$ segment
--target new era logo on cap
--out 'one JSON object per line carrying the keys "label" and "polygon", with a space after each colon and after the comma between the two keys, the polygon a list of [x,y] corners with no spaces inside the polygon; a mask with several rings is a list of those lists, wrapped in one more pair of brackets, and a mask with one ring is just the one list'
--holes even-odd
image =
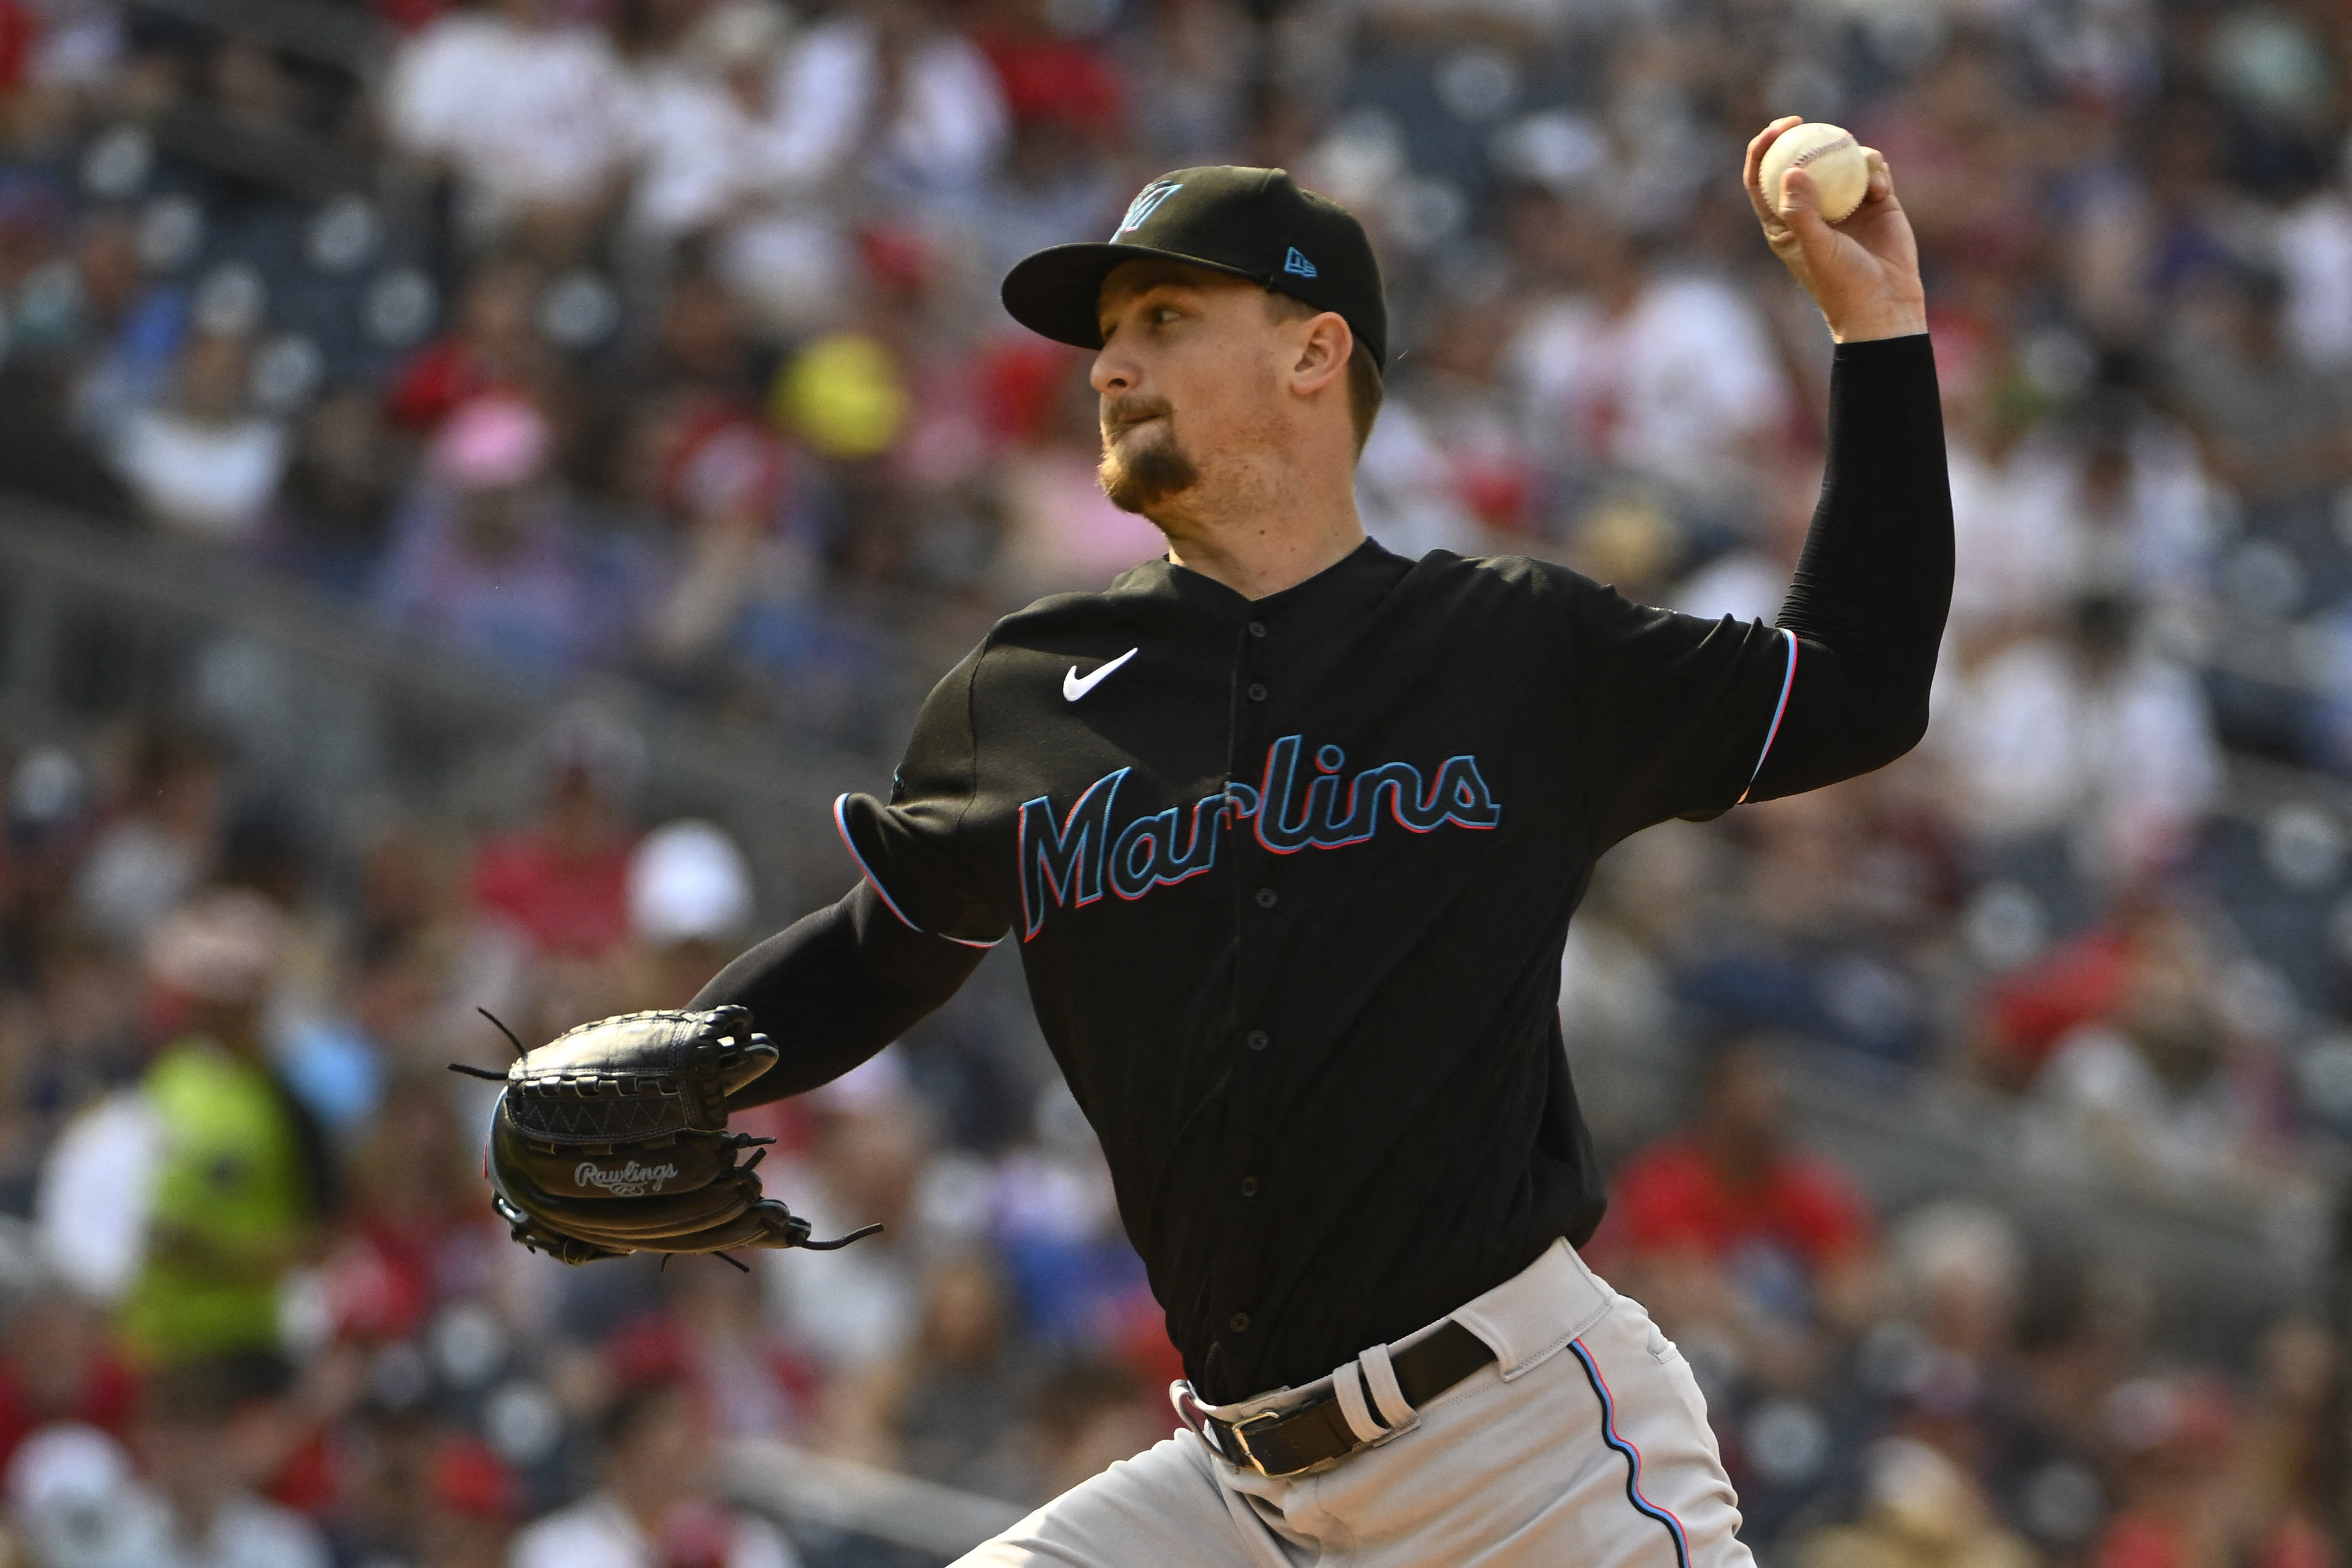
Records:
{"label": "new era logo on cap", "polygon": [[1282,271],[1306,278],[1315,278],[1318,275],[1318,269],[1296,246],[1288,248]]}
{"label": "new era logo on cap", "polygon": [[1181,182],[1163,177],[1146,186],[1132,201],[1113,237],[1129,233],[1142,225],[1159,206],[1181,188]]}

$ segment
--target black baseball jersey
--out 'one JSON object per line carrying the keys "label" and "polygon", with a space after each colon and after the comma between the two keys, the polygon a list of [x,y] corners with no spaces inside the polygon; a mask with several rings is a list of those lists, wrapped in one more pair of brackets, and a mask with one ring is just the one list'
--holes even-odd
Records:
{"label": "black baseball jersey", "polygon": [[800,1092],[849,1071],[952,995],[994,941],[1018,944],[1044,1030],[1105,1145],[1126,1220],[1196,1385],[1218,1403],[1305,1381],[1448,1312],[1520,1269],[1556,1235],[1584,1241],[1603,1203],[1561,1045],[1554,995],[1565,928],[1601,851],[1647,822],[1815,788],[1885,764],[1920,738],[1952,578],[1952,536],[1932,353],[1922,336],[1839,346],[1833,358],[1825,484],[1777,630],[1646,611],[1567,570],[1522,559],[1400,559],[1370,545],[1292,590],[1255,601],[1164,560],[1136,569],[1106,592],[1052,599],[1006,621],[931,694],[888,803],[850,797],[835,812],[869,879],[736,958],[694,1004],[749,1006],[784,1054],[736,1103]]}
{"label": "black baseball jersey", "polygon": [[1163,559],[1131,570],[1105,592],[1054,597],[1003,622],[929,697],[887,803],[850,796],[836,806],[843,833],[877,890],[907,925],[964,943],[1017,942],[1043,1031],[1107,1150],[1123,1218],[1202,1394],[1218,1402],[1319,1376],[1368,1344],[1399,1337],[1520,1270],[1557,1236],[1586,1239],[1604,1202],[1563,1051],[1556,994],[1566,928],[1601,852],[1650,821],[1734,804],[1755,776],[1793,667],[1795,639],[1756,623],[1712,622],[1639,607],[1567,569],[1522,559],[1400,558],[1370,542],[1313,579],[1258,601]]}

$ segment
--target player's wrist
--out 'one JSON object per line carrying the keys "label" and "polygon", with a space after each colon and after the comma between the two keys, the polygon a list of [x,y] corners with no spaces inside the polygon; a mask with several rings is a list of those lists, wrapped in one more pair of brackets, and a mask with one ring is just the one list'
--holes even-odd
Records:
{"label": "player's wrist", "polygon": [[1929,330],[1923,302],[1905,301],[1876,304],[1867,308],[1832,317],[1826,316],[1833,340],[1839,343],[1853,343],[1922,334]]}

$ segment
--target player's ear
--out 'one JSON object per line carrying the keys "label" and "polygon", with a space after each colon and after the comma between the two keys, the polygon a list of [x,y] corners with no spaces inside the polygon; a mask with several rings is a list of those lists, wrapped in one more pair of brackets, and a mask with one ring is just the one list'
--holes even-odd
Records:
{"label": "player's ear", "polygon": [[1344,318],[1335,312],[1324,311],[1307,320],[1290,373],[1295,391],[1309,396],[1345,376],[1353,349],[1353,333]]}

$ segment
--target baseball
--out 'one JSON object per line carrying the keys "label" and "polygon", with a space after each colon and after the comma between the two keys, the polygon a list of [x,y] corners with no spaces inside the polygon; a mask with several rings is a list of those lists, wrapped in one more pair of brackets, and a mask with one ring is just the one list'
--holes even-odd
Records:
{"label": "baseball", "polygon": [[1869,172],[1865,154],[1853,135],[1843,128],[1818,121],[1796,125],[1779,136],[1765,152],[1759,170],[1762,188],[1776,211],[1782,211],[1781,176],[1791,167],[1804,167],[1815,183],[1824,220],[1838,224],[1852,214],[1865,195]]}

